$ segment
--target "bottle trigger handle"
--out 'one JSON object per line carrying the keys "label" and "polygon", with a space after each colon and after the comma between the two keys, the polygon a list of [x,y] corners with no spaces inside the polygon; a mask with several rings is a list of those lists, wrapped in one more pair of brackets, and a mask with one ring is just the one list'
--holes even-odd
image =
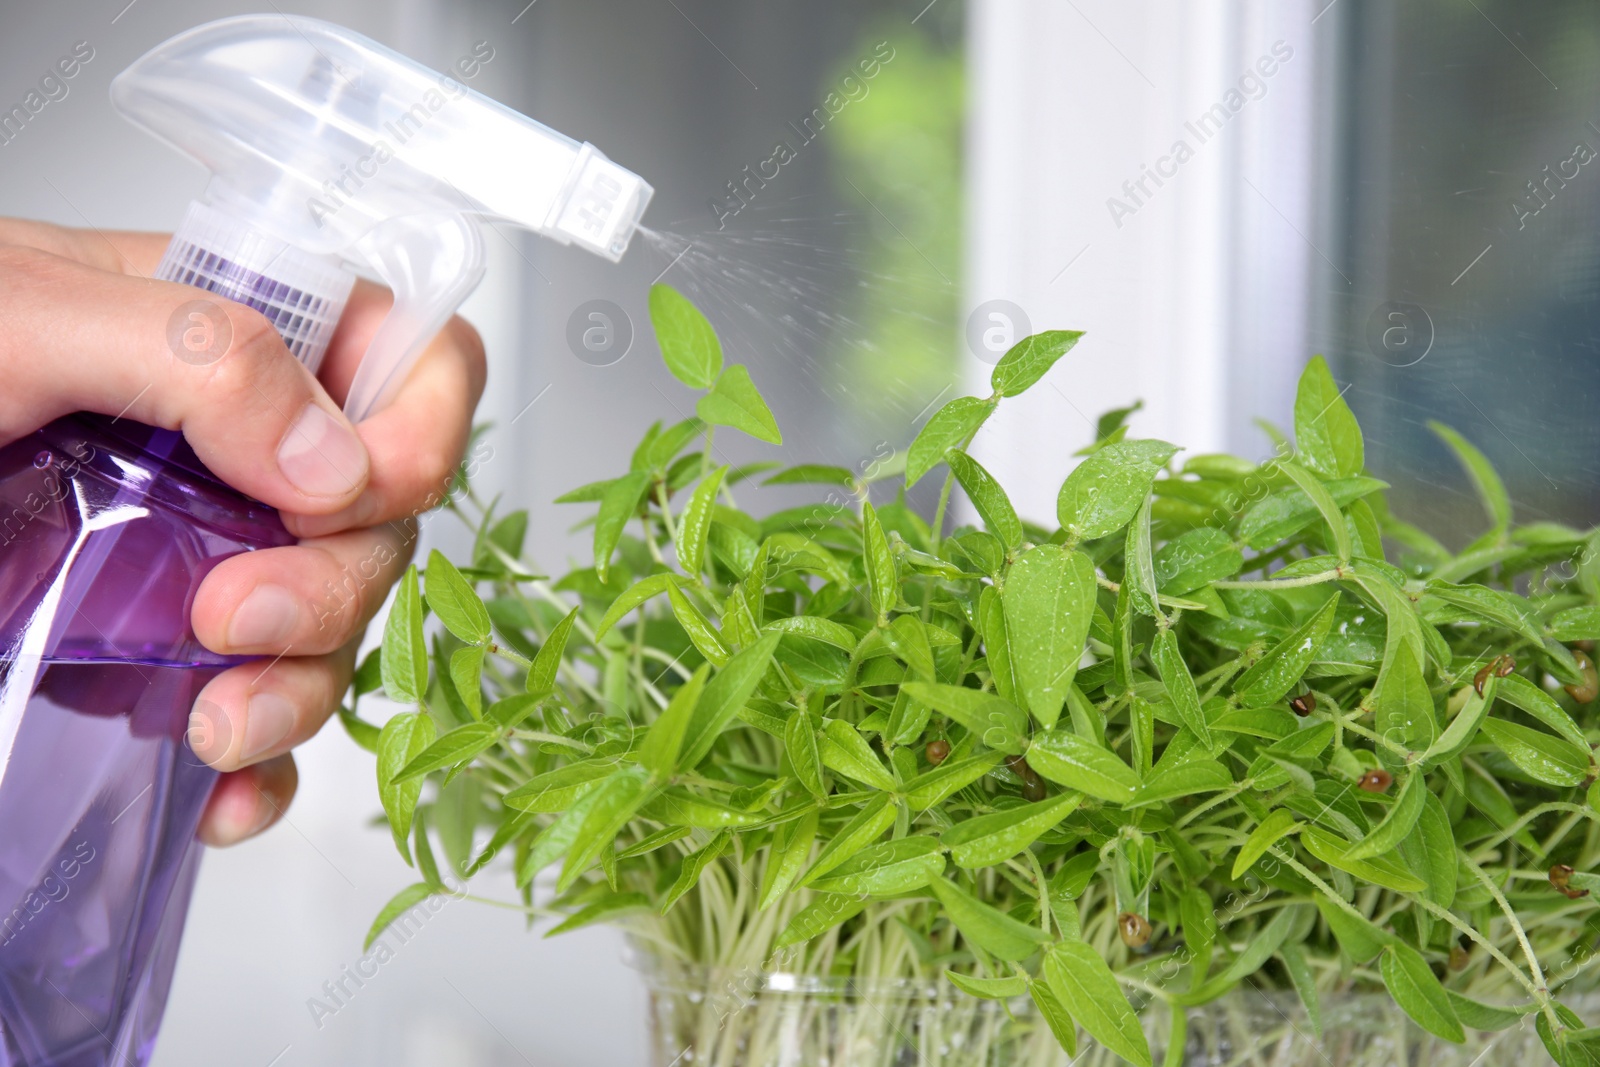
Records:
{"label": "bottle trigger handle", "polygon": [[483,277],[486,266],[482,237],[477,223],[459,214],[421,214],[386,219],[357,241],[353,250],[395,294],[393,306],[371,339],[352,382],[343,410],[353,422],[360,422],[390,402],[433,335],[439,331]]}

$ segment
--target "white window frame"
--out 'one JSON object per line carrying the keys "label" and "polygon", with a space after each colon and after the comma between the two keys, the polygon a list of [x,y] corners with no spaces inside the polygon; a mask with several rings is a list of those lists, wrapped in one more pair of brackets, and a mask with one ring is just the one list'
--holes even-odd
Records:
{"label": "white window frame", "polygon": [[[1249,425],[1256,415],[1287,422],[1296,375],[1308,356],[1310,287],[1320,268],[1313,177],[1325,151],[1316,121],[1334,20],[1319,18],[1324,0],[1246,0],[1229,4],[1144,0],[971,0],[968,11],[969,90],[965,309],[982,317],[986,301],[1007,300],[1024,310],[1031,329],[1083,329],[1084,341],[1031,393],[1003,405],[973,445],[978,456],[1007,485],[1023,515],[1048,522],[1072,452],[1091,441],[1097,414],[1143,399],[1132,431],[1183,445],[1189,454],[1226,449],[1263,454],[1267,439]],[[1278,40],[1293,53],[1272,63],[1262,94],[1245,102],[1215,129],[1196,130],[1195,119],[1225,96]],[[1156,166],[1175,172],[1159,185],[1149,178],[1137,200],[1122,187]],[[986,395],[988,364],[975,357],[966,375],[969,389]],[[1182,164],[1160,161],[1181,138],[1193,152]],[[1113,196],[1134,210],[1113,212]]]}

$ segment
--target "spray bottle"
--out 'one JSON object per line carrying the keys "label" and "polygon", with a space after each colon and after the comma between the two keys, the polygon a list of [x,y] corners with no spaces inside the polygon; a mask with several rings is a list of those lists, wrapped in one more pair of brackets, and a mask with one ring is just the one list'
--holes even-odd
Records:
{"label": "spray bottle", "polygon": [[[163,1009],[199,856],[194,831],[215,778],[184,742],[191,703],[205,683],[236,661],[206,651],[190,631],[188,607],[208,569],[233,554],[293,543],[274,511],[220,484],[175,434],[87,414],[58,420],[0,453],[0,1065],[147,1063]],[[275,325],[292,353],[315,372],[361,267],[377,276],[396,296],[352,383],[345,410],[357,422],[385,405],[429,340],[480,280],[485,266],[480,223],[503,221],[619,261],[653,192],[649,185],[605,156],[351,31],[318,20],[274,14],[223,19],[188,31],[155,48],[113,80],[112,103],[126,118],[205,165],[212,179],[171,240],[158,275],[256,308]]]}

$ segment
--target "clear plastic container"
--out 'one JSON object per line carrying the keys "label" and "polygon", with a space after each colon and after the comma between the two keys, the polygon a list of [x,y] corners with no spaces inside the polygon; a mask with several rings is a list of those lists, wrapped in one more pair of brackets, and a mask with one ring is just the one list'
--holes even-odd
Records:
{"label": "clear plastic container", "polygon": [[[1125,1067],[1125,1062],[1080,1032],[1076,1057],[1065,1054],[1026,997],[1006,1003],[972,999],[945,982],[877,981],[780,973],[722,971],[676,963],[644,952],[633,959],[648,987],[652,1067]],[[1417,1027],[1385,993],[1331,992],[1322,998],[1322,1034],[1318,1037],[1293,992],[1261,990],[1245,985],[1214,1003],[1187,1010],[1187,1039],[1180,1059],[1167,1059],[1168,1010],[1149,1006],[1141,1013],[1154,1063],[1201,1067],[1517,1067],[1550,1062],[1530,1020],[1503,1032],[1468,1031],[1463,1046],[1440,1040]],[[1573,1006],[1582,1014],[1595,1008],[1593,996]]]}

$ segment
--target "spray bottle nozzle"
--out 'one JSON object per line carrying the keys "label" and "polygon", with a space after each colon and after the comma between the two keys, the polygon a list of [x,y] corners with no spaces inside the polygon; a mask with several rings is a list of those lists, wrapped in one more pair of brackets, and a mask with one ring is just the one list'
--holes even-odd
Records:
{"label": "spray bottle nozzle", "polygon": [[113,80],[112,102],[127,118],[204,164],[213,175],[203,203],[196,203],[169,248],[161,276],[205,287],[260,308],[285,329],[302,327],[314,308],[320,325],[302,330],[297,354],[315,370],[353,279],[348,264],[369,268],[394,290],[395,306],[372,340],[346,402],[346,412],[359,421],[386,403],[422,349],[480,280],[485,266],[479,221],[505,221],[617,261],[624,254],[651,197],[652,187],[587,144],[575,141],[356,33],[319,20],[275,14],[226,18],[188,31],[156,47]]}
{"label": "spray bottle nozzle", "polygon": [[591,146],[585,145],[581,158],[573,170],[573,184],[553,224],[552,233],[612,261],[620,260],[639,224],[652,192],[651,187],[632,173],[612,163]]}

